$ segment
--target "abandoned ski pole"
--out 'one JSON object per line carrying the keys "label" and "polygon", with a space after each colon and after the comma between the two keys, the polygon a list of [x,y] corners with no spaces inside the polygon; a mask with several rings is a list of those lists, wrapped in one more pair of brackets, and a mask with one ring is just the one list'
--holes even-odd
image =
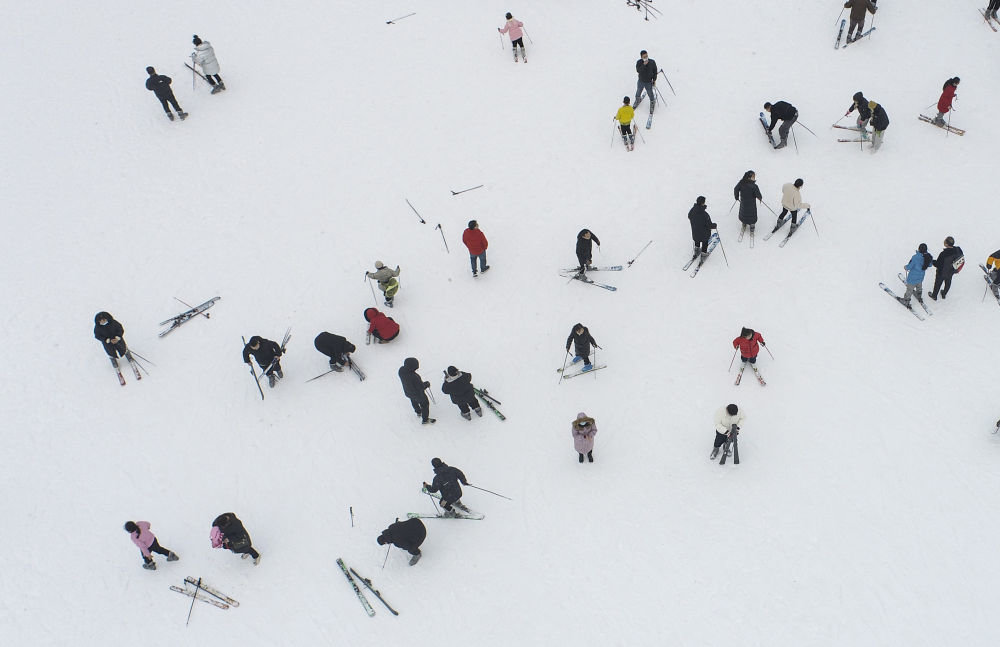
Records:
{"label": "abandoned ski pole", "polygon": [[482,187],[485,186],[481,184],[476,186],[458,191],[451,190],[452,196],[457,195],[477,189]]}
{"label": "abandoned ski pole", "polygon": [[415,11],[414,13],[410,13],[403,16],[386,21],[386,24],[395,24],[396,22],[408,17],[415,15]]}
{"label": "abandoned ski pole", "polygon": [[196,583],[196,589],[192,597],[191,604],[189,608],[189,612],[187,616],[186,626],[189,626],[190,619],[193,609],[195,600],[198,599],[196,594],[200,591],[201,579],[200,576]]}
{"label": "abandoned ski pole", "polygon": [[407,204],[408,204],[411,209],[418,217],[421,223],[422,224],[426,224],[426,222],[419,213],[413,206],[408,199],[405,199]]}
{"label": "abandoned ski pole", "polygon": [[440,230],[441,236],[447,251],[450,255],[450,250],[443,232],[443,228],[439,222],[435,228],[436,229]]}
{"label": "abandoned ski pole", "polygon": [[645,250],[650,246],[653,241],[651,239],[636,255],[633,259],[627,262],[627,267],[631,267],[632,265]]}

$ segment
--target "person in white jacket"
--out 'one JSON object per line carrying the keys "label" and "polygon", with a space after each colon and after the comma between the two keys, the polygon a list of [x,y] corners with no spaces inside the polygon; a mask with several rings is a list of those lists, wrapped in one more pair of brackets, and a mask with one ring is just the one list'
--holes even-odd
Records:
{"label": "person in white jacket", "polygon": [[203,41],[198,35],[194,35],[192,41],[195,47],[195,51],[190,54],[194,65],[200,65],[203,71],[204,77],[212,87],[211,93],[214,94],[226,89],[225,85],[219,74],[220,68],[212,46],[208,41]]}
{"label": "person in white jacket", "polygon": [[783,208],[778,218],[774,231],[776,232],[780,227],[785,216],[790,212],[791,214],[791,230],[794,231],[798,227],[797,218],[797,214],[800,209],[809,209],[811,205],[802,201],[800,190],[804,183],[803,179],[799,178],[792,183],[787,183],[783,185],[781,203]]}
{"label": "person in white jacket", "polygon": [[[736,435],[740,429],[740,424],[744,421],[745,417],[744,413],[740,410],[736,404],[731,404],[720,408],[715,415],[715,428],[716,434],[712,452],[709,459],[714,459],[718,456],[720,449],[731,436]],[[729,451],[727,448],[727,456]]]}

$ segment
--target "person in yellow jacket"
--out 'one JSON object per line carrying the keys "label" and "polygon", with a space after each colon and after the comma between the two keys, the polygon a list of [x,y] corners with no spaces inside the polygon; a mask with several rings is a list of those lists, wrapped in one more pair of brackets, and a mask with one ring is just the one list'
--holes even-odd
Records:
{"label": "person in yellow jacket", "polygon": [[630,98],[626,95],[623,100],[623,105],[619,108],[615,117],[619,124],[619,128],[622,138],[627,150],[634,150],[634,145],[635,137],[631,129],[631,125],[634,118],[634,110],[630,104]]}

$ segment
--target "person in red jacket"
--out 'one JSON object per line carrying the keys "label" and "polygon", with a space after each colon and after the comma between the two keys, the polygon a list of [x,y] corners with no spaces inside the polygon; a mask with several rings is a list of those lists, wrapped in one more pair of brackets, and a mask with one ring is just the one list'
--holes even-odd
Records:
{"label": "person in red jacket", "polygon": [[740,336],[733,340],[733,347],[740,349],[741,358],[742,362],[746,363],[755,364],[761,346],[766,345],[761,335],[757,332],[747,327],[743,327]]}
{"label": "person in red jacket", "polygon": [[960,78],[956,76],[947,80],[944,84],[942,93],[939,99],[937,107],[939,112],[933,122],[941,127],[945,125],[944,115],[952,109],[952,102],[956,95],[957,88],[960,82]]}
{"label": "person in red jacket", "polygon": [[368,308],[364,311],[364,317],[369,323],[367,343],[369,343],[373,335],[378,341],[378,343],[386,343],[394,339],[398,336],[400,329],[399,325],[391,318],[372,307]]}
{"label": "person in red jacket", "polygon": [[[486,251],[488,247],[488,242],[485,236],[481,231],[476,220],[469,220],[468,227],[463,233],[462,240],[469,251],[473,277],[477,277],[479,271],[484,273],[490,268],[486,263]],[[479,262],[479,270],[477,271],[477,258]]]}

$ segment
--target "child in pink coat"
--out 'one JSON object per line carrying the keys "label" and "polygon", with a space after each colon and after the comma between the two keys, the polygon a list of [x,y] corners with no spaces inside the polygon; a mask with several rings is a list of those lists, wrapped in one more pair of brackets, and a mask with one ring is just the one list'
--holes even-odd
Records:
{"label": "child in pink coat", "polygon": [[508,34],[512,44],[512,48],[515,62],[518,62],[518,47],[520,47],[522,57],[524,62],[527,63],[523,40],[523,23],[513,18],[512,14],[509,11],[506,15],[507,22],[503,28],[498,28],[498,32]]}
{"label": "child in pink coat", "polygon": [[166,556],[168,562],[176,561],[180,558],[171,551],[160,546],[155,535],[150,531],[151,525],[148,521],[133,522],[129,521],[124,524],[124,530],[130,533],[131,540],[139,547],[144,561],[143,568],[147,570],[156,570],[156,566],[151,553],[154,552]]}
{"label": "child in pink coat", "polygon": [[574,441],[574,447],[579,456],[579,462],[583,464],[585,453],[589,462],[595,462],[592,453],[594,446],[594,438],[598,430],[594,419],[588,416],[584,413],[580,411],[572,424],[572,433]]}

